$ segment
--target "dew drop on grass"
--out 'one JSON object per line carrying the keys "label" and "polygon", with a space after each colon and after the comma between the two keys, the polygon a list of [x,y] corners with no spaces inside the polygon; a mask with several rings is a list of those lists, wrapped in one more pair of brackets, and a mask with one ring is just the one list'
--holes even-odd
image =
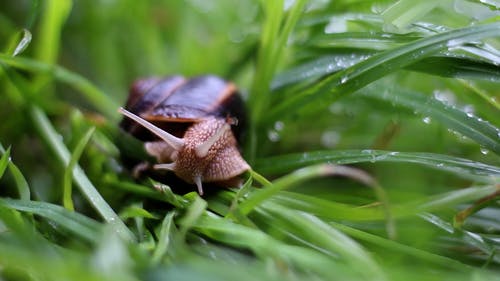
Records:
{"label": "dew drop on grass", "polygon": [[373,163],[377,160],[377,158],[374,151],[370,149],[367,149],[360,151],[364,154],[369,154],[371,157],[370,162]]}
{"label": "dew drop on grass", "polygon": [[463,108],[463,110],[466,114],[468,117],[472,117],[474,116],[474,112],[475,110],[473,105],[465,105]]}
{"label": "dew drop on grass", "polygon": [[432,120],[430,119],[432,118],[427,116],[423,118],[422,121],[426,124],[430,124]]}
{"label": "dew drop on grass", "polygon": [[347,24],[345,19],[336,17],[333,17],[324,29],[324,33],[328,34],[335,33],[339,33],[346,32],[347,30]]}
{"label": "dew drop on grass", "polygon": [[487,155],[489,152],[489,150],[483,147],[482,148],[481,146],[480,151],[483,155]]}
{"label": "dew drop on grass", "polygon": [[448,49],[449,50],[451,51],[459,47],[464,43],[463,40],[459,39],[451,39],[453,40],[449,40],[446,45]]}
{"label": "dew drop on grass", "polygon": [[276,121],[274,125],[274,129],[277,131],[279,131],[283,130],[284,126],[284,122],[280,121]]}
{"label": "dew drop on grass", "polygon": [[343,76],[340,81],[341,84],[343,84],[347,82],[349,78],[347,77],[349,76]]}
{"label": "dew drop on grass", "polygon": [[324,147],[328,148],[332,148],[336,146],[339,142],[340,140],[340,135],[338,132],[334,131],[327,131],[323,133],[321,137],[321,142]]}
{"label": "dew drop on grass", "polygon": [[268,139],[272,142],[278,142],[280,140],[280,136],[278,132],[275,130],[269,130],[268,133]]}
{"label": "dew drop on grass", "polygon": [[433,93],[434,98],[439,101],[440,101],[446,105],[454,105],[456,102],[456,98],[452,91],[446,90],[435,90]]}

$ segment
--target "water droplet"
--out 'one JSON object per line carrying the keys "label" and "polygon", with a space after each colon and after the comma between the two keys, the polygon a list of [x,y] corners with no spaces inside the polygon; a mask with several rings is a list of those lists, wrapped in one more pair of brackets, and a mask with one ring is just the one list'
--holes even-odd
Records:
{"label": "water droplet", "polygon": [[304,152],[302,156],[303,159],[306,160],[309,158],[309,153],[305,152]]}
{"label": "water droplet", "polygon": [[323,133],[321,137],[321,141],[322,145],[328,148],[332,148],[334,147],[339,143],[340,139],[340,135],[338,132],[334,131],[327,131]]}
{"label": "water droplet", "polygon": [[489,150],[483,147],[482,148],[481,146],[480,151],[483,155],[487,155],[489,152]]}
{"label": "water droplet", "polygon": [[274,129],[277,131],[279,131],[283,130],[284,126],[284,122],[280,121],[276,121],[274,125]]}
{"label": "water droplet", "polygon": [[439,167],[443,167],[445,165],[443,163],[439,163],[435,166]]}
{"label": "water droplet", "polygon": [[458,47],[464,43],[463,40],[459,39],[453,39],[448,41],[446,46],[447,46],[449,50],[452,50]]}
{"label": "water droplet", "polygon": [[268,139],[272,142],[278,142],[280,140],[280,136],[277,131],[273,130],[269,130],[271,131],[268,131]]}
{"label": "water droplet", "polygon": [[434,98],[437,100],[442,102],[447,105],[454,105],[456,102],[456,98],[453,92],[452,92],[448,90],[435,90],[433,93]]}
{"label": "water droplet", "polygon": [[424,123],[429,124],[431,123],[431,117],[424,117],[422,120]]}
{"label": "water droplet", "polygon": [[473,105],[465,105],[463,108],[463,110],[466,114],[468,117],[472,117],[474,116],[474,112],[475,110]]}
{"label": "water droplet", "polygon": [[363,154],[367,154],[371,155],[371,157],[370,162],[373,163],[377,160],[377,158],[374,151],[370,149],[366,149],[361,151]]}
{"label": "water droplet", "polygon": [[348,76],[343,76],[340,81],[341,85],[342,84],[346,83],[349,78]]}
{"label": "water droplet", "polygon": [[330,21],[325,27],[324,29],[324,33],[328,34],[335,33],[342,33],[347,31],[347,26],[346,19],[337,17],[333,17]]}

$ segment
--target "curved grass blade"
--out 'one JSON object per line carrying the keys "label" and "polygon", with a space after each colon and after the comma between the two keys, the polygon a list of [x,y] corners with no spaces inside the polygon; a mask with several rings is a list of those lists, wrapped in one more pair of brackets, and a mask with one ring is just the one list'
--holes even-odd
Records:
{"label": "curved grass blade", "polygon": [[[103,219],[114,227],[116,232],[120,233],[124,238],[132,240],[134,236],[124,223],[104,199],[86,176],[83,170],[77,164],[73,172],[73,176],[82,193],[94,209],[100,214]],[[39,109],[39,108],[32,106],[30,113],[33,122],[40,135],[52,149],[61,162],[65,165],[68,165],[70,158],[70,154],[66,146],[62,142],[58,134],[55,130],[45,114]]]}
{"label": "curved grass blade", "polygon": [[12,57],[4,54],[0,54],[0,62],[12,67],[30,72],[39,73],[45,73],[53,75],[58,80],[74,88],[81,93],[85,99],[97,109],[100,113],[109,118],[116,121],[120,117],[116,110],[119,106],[110,98],[87,79],[58,65],[52,65],[26,58],[20,57]]}
{"label": "curved grass blade", "polygon": [[[444,77],[482,80],[496,82],[500,82],[500,67],[497,65],[465,57],[457,57],[447,53],[442,54],[426,58],[405,67],[406,69]],[[271,84],[273,90],[309,79],[316,79],[322,76],[336,72],[352,66],[366,59],[373,54],[366,52],[364,53],[358,53],[331,55],[321,57],[292,68],[276,75]]]}
{"label": "curved grass blade", "polygon": [[478,249],[488,256],[493,257],[493,259],[496,263],[500,263],[500,257],[495,255],[497,249],[493,246],[485,239],[482,236],[472,232],[456,229],[449,223],[437,216],[429,213],[421,214],[421,216],[424,220],[441,229],[450,234],[455,235],[459,237],[460,242]]}
{"label": "curved grass blade", "polygon": [[248,198],[239,205],[237,207],[234,212],[240,215],[247,215],[263,202],[274,196],[283,190],[291,187],[309,179],[322,176],[346,176],[362,183],[372,188],[374,191],[377,198],[384,206],[384,212],[387,222],[387,231],[390,237],[395,235],[394,223],[392,219],[392,214],[389,207],[389,203],[385,192],[372,177],[363,171],[355,168],[344,166],[339,166],[327,164],[321,164],[319,165],[311,166],[300,169],[275,181],[275,182],[263,189],[258,190],[248,196]]}
{"label": "curved grass blade", "polygon": [[359,89],[384,76],[397,70],[412,64],[445,49],[458,46],[471,41],[497,36],[500,28],[500,22],[494,22],[494,23],[479,25],[458,29],[417,40],[400,47],[397,47],[375,55],[355,65],[344,70],[331,75],[307,90],[296,93],[291,97],[283,101],[270,112],[266,119],[276,120],[295,112],[316,99],[321,97],[329,100],[329,103],[343,96],[350,94]]}
{"label": "curved grass blade", "polygon": [[320,163],[345,164],[387,162],[395,162],[412,163],[452,173],[458,176],[487,183],[495,182],[500,179],[500,168],[466,159],[439,154],[419,152],[401,152],[377,150],[354,150],[328,151],[315,151],[311,152],[290,154],[258,159],[255,165],[255,169],[265,174],[284,173],[303,167]]}
{"label": "curved grass blade", "polygon": [[406,67],[407,69],[445,77],[468,79],[474,79],[495,82],[500,82],[500,66],[493,64],[468,58],[464,58],[442,55],[429,57],[410,65]]}
{"label": "curved grass blade", "polygon": [[391,251],[398,252],[440,265],[444,267],[453,269],[459,271],[459,272],[466,271],[469,269],[466,265],[457,261],[453,259],[442,256],[412,247],[387,239],[377,236],[373,234],[356,229],[339,223],[333,222],[329,222],[330,225],[354,238],[379,246],[383,247]]}
{"label": "curved grass blade", "polygon": [[422,38],[417,36],[403,35],[399,35],[391,33],[363,32],[343,32],[339,33],[323,34],[312,38],[310,42],[311,46],[322,48],[338,48],[370,50],[385,50],[402,45],[403,44]]}
{"label": "curved grass blade", "polygon": [[[2,160],[2,167],[4,163],[8,168],[14,179],[20,199],[25,200],[30,200],[31,192],[28,183],[23,175],[19,169],[10,159],[10,148],[6,151],[0,143],[0,153],[3,153]],[[0,179],[3,174],[5,170],[5,166],[0,175]]]}
{"label": "curved grass blade", "polygon": [[274,1],[269,1],[261,2],[266,15],[262,31],[257,59],[256,69],[250,92],[248,102],[252,108],[249,138],[246,151],[249,156],[248,161],[252,163],[256,154],[257,144],[256,134],[257,126],[264,114],[270,101],[269,93],[271,81],[281,60],[284,55],[283,51],[288,40],[289,36],[298,20],[302,14],[302,11],[307,1],[303,0],[299,0],[294,2],[286,17],[285,16],[283,0],[278,0]]}
{"label": "curved grass blade", "polygon": [[[439,122],[449,129],[459,133],[473,140],[481,146],[481,148],[490,150],[499,155],[500,155],[500,130],[488,122],[480,118],[462,111],[450,105],[447,105],[440,101],[409,90],[396,87],[390,90],[386,89],[376,83],[372,88],[363,95],[370,99],[380,100],[391,103],[391,105],[409,109],[423,117],[429,117]],[[391,92],[398,92],[394,94]]]}
{"label": "curved grass blade", "polygon": [[393,4],[382,13],[382,16],[387,26],[398,31],[403,29],[407,26],[416,21],[421,17],[428,13],[437,6],[440,5],[439,1],[429,0],[424,0],[416,2],[411,0],[400,0]]}
{"label": "curved grass blade", "polygon": [[[276,262],[281,267],[284,263],[296,267],[305,272],[312,272],[316,275],[324,276],[324,280],[332,280],[341,271],[344,275],[341,276],[352,276],[353,272],[347,269],[340,263],[336,261],[323,252],[311,248],[292,245],[287,244],[280,239],[276,239],[268,234],[257,229],[248,227],[233,223],[229,220],[222,219],[214,216],[205,215],[198,219],[193,229],[213,240],[235,247],[249,249],[262,259]],[[354,275],[352,280],[355,280]]]}
{"label": "curved grass blade", "polygon": [[80,157],[84,149],[90,140],[95,130],[95,127],[91,127],[84,135],[78,143],[75,148],[75,149],[71,155],[69,163],[65,170],[63,178],[63,206],[68,209],[74,211],[74,205],[72,199],[72,177],[75,166],[77,164]]}
{"label": "curved grass blade", "polygon": [[21,39],[13,52],[12,56],[16,56],[23,52],[29,45],[32,39],[32,35],[30,31],[26,29],[23,29],[23,34]]}
{"label": "curved grass blade", "polygon": [[7,167],[10,162],[10,146],[6,151],[0,143],[0,148],[2,155],[2,156],[0,159],[0,178],[2,178],[5,171]]}
{"label": "curved grass blade", "polygon": [[[272,197],[269,201],[287,208],[306,212],[325,219],[338,221],[342,220],[353,221],[379,221],[385,219],[384,211],[379,206],[361,208],[357,205],[351,205],[332,201],[308,195],[292,192],[282,192]],[[391,204],[392,215],[397,218],[402,218],[417,215],[423,212],[430,212],[455,207],[458,205],[472,202],[497,191],[497,187],[493,184],[488,186],[472,187],[456,190],[431,196],[414,201],[395,204]]]}
{"label": "curved grass blade", "polygon": [[313,215],[303,212],[296,211],[292,209],[285,208],[275,205],[266,204],[263,209],[258,211],[259,213],[273,222],[273,228],[275,227],[277,231],[283,232],[299,242],[319,250],[327,253],[332,256],[340,255],[341,259],[353,268],[358,269],[356,272],[368,280],[386,280],[380,268],[373,259],[369,253],[365,250],[356,242],[344,234]]}
{"label": "curved grass blade", "polygon": [[72,212],[60,206],[44,202],[8,199],[6,198],[0,198],[0,205],[13,209],[38,215],[46,218],[57,223],[57,224],[71,232],[77,236],[92,242],[96,242],[99,236],[101,224],[85,216],[78,213]]}

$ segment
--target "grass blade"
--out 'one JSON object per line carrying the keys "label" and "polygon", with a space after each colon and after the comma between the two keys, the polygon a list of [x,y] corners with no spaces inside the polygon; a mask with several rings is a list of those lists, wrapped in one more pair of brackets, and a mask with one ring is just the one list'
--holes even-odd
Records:
{"label": "grass blade", "polygon": [[74,172],[74,169],[84,149],[90,140],[95,130],[95,127],[92,127],[85,133],[83,137],[78,143],[75,148],[75,149],[71,155],[69,163],[65,170],[63,178],[63,206],[69,210],[74,210],[74,207],[72,199],[72,176]]}
{"label": "grass blade", "polygon": [[10,147],[5,151],[2,145],[0,143],[0,148],[2,155],[2,156],[0,159],[0,178],[2,178],[4,173],[10,162]]}
{"label": "grass blade", "polygon": [[74,234],[88,241],[94,242],[97,241],[101,227],[99,223],[89,218],[78,213],[72,212],[60,206],[44,202],[8,199],[6,198],[0,198],[0,205],[13,209],[38,215],[53,221],[62,227],[70,231]]}
{"label": "grass blade", "polygon": [[16,184],[17,190],[21,200],[30,200],[31,192],[28,183],[18,167],[10,160],[10,147],[6,151],[0,143],[0,151],[3,155],[0,164],[0,179],[3,174],[6,168],[2,166],[7,164],[9,170],[13,177]]}
{"label": "grass blade", "polygon": [[152,257],[153,264],[159,264],[162,258],[166,255],[168,251],[171,246],[172,240],[172,232],[174,227],[174,220],[175,212],[169,212],[164,218],[160,227],[159,237],[158,240],[158,244],[154,250]]}
{"label": "grass blade", "polygon": [[316,217],[310,214],[287,209],[277,206],[270,206],[267,204],[264,209],[270,213],[266,216],[272,217],[276,220],[275,224],[280,224],[280,230],[288,231],[293,234],[295,239],[307,245],[312,245],[312,247],[328,253],[333,256],[339,255],[347,264],[354,268],[358,268],[357,273],[369,280],[386,280],[380,269],[368,252],[363,249],[359,244],[347,236]]}
{"label": "grass blade", "polygon": [[23,29],[23,35],[20,41],[13,52],[12,56],[16,56],[23,52],[29,45],[32,39],[32,35],[30,31],[26,29]]}
{"label": "grass blade", "polygon": [[445,257],[435,254],[424,251],[417,248],[412,247],[387,239],[380,237],[376,235],[353,228],[339,223],[333,222],[329,222],[329,224],[341,231],[349,235],[354,238],[382,247],[391,251],[398,252],[424,260],[440,265],[444,267],[451,268],[458,271],[465,271],[468,267],[464,264],[450,258]]}
{"label": "grass blade", "polygon": [[213,216],[203,215],[196,223],[194,229],[198,232],[216,241],[237,247],[251,250],[260,258],[275,262],[277,267],[281,269],[284,264],[292,267],[296,267],[305,272],[313,271],[316,274],[323,276],[324,280],[332,280],[338,272],[344,272],[346,277],[354,275],[352,271],[348,270],[329,256],[322,252],[308,247],[304,247],[286,244],[280,239],[276,239],[265,233],[259,230],[233,223],[230,221]]}
{"label": "grass blade", "polygon": [[429,117],[441,123],[447,128],[456,132],[473,140],[480,145],[482,149],[487,149],[499,155],[500,155],[500,129],[488,122],[480,118],[462,111],[450,105],[447,105],[440,101],[415,92],[399,88],[393,89],[397,94],[378,85],[374,85],[372,89],[365,95],[370,99],[381,100],[406,109],[409,109],[423,117]]}
{"label": "grass blade", "polygon": [[[115,228],[116,232],[121,234],[125,239],[133,239],[133,235],[130,230],[126,227],[124,223],[103,198],[86,176],[82,169],[77,164],[73,172],[73,176],[82,193],[91,205],[101,216],[104,220]],[[70,154],[68,150],[61,140],[45,114],[38,107],[32,107],[30,113],[33,121],[38,131],[41,136],[51,148],[59,159],[64,165],[68,165],[70,160]]]}
{"label": "grass blade", "polygon": [[447,48],[456,47],[468,42],[496,36],[500,26],[500,22],[494,22],[494,23],[479,25],[458,29],[417,40],[403,46],[394,48],[375,55],[353,66],[329,76],[325,79],[307,90],[297,93],[293,96],[283,101],[270,112],[268,118],[276,120],[295,112],[319,97],[326,98],[331,102],[343,96],[351,93],[390,73],[414,63]]}
{"label": "grass blade", "polygon": [[12,67],[23,70],[36,73],[45,73],[53,75],[58,80],[66,84],[80,92],[86,100],[103,115],[112,120],[119,120],[119,115],[116,109],[120,106],[87,79],[58,65],[52,65],[27,58],[19,57],[12,57],[0,53],[0,62]]}
{"label": "grass blade", "polygon": [[307,166],[320,163],[344,164],[365,163],[390,162],[395,162],[412,163],[452,173],[458,176],[479,181],[488,183],[498,181],[500,177],[500,168],[466,159],[439,154],[419,152],[401,152],[377,150],[353,150],[331,151],[315,151],[304,153],[289,154],[266,158],[258,159],[255,165],[255,169],[267,174],[279,173],[283,173]]}
{"label": "grass blade", "polygon": [[[428,57],[405,67],[407,69],[440,76],[445,77],[482,80],[496,82],[500,82],[500,67],[497,65],[480,61],[465,57],[457,57],[449,53],[445,53],[439,55]],[[337,72],[354,65],[368,58],[373,54],[366,52],[358,52],[349,54],[340,54],[323,56],[304,63],[276,75],[272,82],[272,89],[277,89],[284,86],[300,82],[309,79],[316,79],[322,76]]]}

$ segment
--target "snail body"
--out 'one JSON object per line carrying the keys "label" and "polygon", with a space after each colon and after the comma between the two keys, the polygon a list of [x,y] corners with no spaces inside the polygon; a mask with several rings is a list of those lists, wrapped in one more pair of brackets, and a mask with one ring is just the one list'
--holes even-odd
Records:
{"label": "snail body", "polygon": [[202,76],[189,79],[179,76],[172,76],[165,78],[151,78],[139,80],[132,85],[125,108],[120,108],[119,112],[125,116],[120,125],[123,129],[144,142],[146,152],[155,157],[158,163],[153,166],[154,169],[163,169],[173,171],[177,177],[191,184],[196,184],[199,194],[203,194],[202,182],[211,182],[221,185],[232,184],[241,174],[251,168],[242,157],[238,148],[238,144],[245,124],[244,106],[235,86],[215,76]]}

